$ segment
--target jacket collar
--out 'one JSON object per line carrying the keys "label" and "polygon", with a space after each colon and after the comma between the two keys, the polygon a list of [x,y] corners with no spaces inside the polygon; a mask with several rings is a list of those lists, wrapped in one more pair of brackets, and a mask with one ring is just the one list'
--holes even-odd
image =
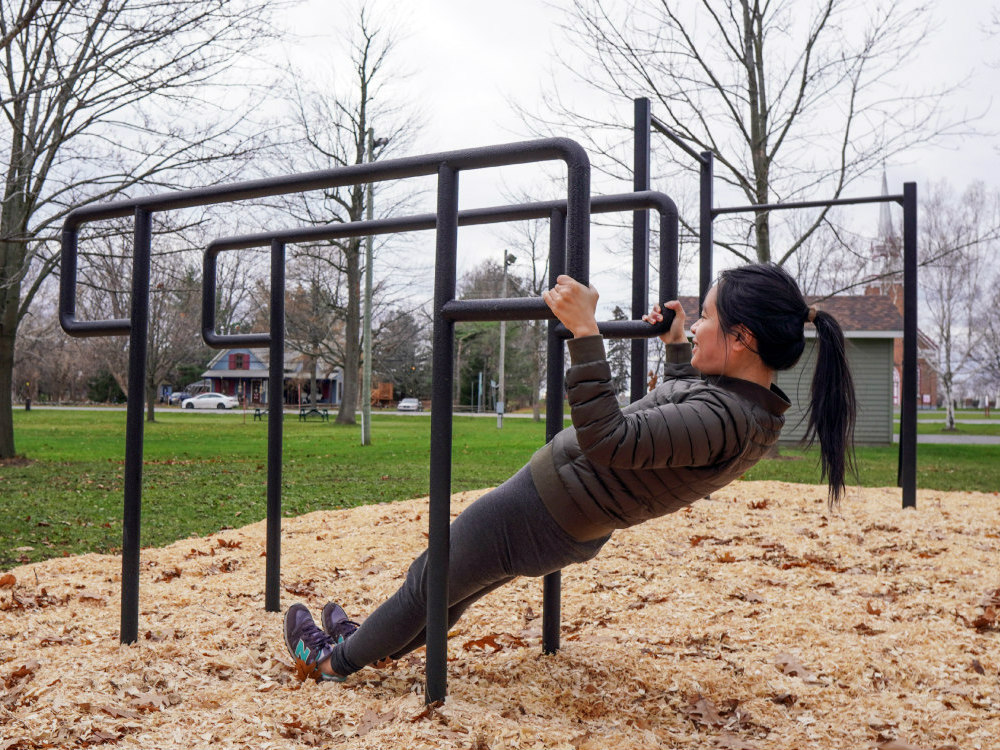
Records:
{"label": "jacket collar", "polygon": [[706,381],[730,391],[760,406],[774,415],[782,415],[791,405],[788,397],[775,383],[768,389],[756,383],[723,375],[716,376],[705,376]]}

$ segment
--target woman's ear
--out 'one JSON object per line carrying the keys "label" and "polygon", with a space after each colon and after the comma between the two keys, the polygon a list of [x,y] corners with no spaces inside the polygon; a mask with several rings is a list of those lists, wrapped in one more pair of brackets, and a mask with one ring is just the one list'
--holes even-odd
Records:
{"label": "woman's ear", "polygon": [[733,347],[734,351],[747,350],[757,355],[757,343],[754,335],[745,325],[741,324],[734,327],[734,338]]}

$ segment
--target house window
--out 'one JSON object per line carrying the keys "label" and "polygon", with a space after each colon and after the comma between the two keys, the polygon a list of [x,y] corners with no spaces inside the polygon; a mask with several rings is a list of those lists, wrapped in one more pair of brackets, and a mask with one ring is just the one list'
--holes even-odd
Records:
{"label": "house window", "polygon": [[229,356],[229,370],[237,370],[248,369],[248,355],[244,353],[231,353]]}

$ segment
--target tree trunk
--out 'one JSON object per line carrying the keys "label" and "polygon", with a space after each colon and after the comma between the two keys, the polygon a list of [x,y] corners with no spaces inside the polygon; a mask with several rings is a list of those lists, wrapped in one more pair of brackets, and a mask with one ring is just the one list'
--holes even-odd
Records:
{"label": "tree trunk", "polygon": [[[147,376],[147,381],[143,390],[146,400],[146,422],[150,423],[155,422],[155,408],[157,384],[155,382],[151,372]],[[147,373],[149,368],[147,364]]]}
{"label": "tree trunk", "polygon": [[5,314],[3,323],[0,327],[0,459],[11,458],[15,456],[15,447],[12,417],[13,367],[16,324],[9,325],[6,318],[16,318],[15,314]]}
{"label": "tree trunk", "polygon": [[953,388],[951,373],[947,371],[942,378],[942,384],[944,388],[946,408],[945,431],[955,431],[955,412]]}
{"label": "tree trunk", "polygon": [[[24,246],[16,242],[0,242],[0,315],[0,459],[15,457],[15,444],[12,418],[13,370],[21,286],[17,276],[17,270],[23,261]],[[3,222],[5,233],[10,231],[7,222]]]}
{"label": "tree trunk", "polygon": [[318,384],[318,365],[319,361],[318,356],[312,356],[312,364],[310,386],[310,391],[312,404],[315,406],[320,402]]}
{"label": "tree trunk", "polygon": [[360,239],[352,239],[348,245],[345,259],[348,295],[345,319],[345,334],[343,374],[344,382],[343,400],[340,405],[336,422],[342,424],[356,424],[356,413],[359,397],[359,375],[361,364],[360,332],[361,326],[360,314],[361,306]]}

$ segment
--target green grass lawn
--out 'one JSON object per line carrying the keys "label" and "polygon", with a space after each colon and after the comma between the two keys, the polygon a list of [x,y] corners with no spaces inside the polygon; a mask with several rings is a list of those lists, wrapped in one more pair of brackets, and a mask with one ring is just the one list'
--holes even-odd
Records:
{"label": "green grass lawn", "polygon": [[[0,492],[4,511],[0,516],[0,570],[12,564],[89,551],[115,552],[120,548],[125,419],[124,411],[15,411],[16,447],[29,461],[0,465]],[[146,425],[142,523],[142,545],[160,546],[191,535],[201,535],[258,521],[265,516],[267,422],[254,422],[240,413],[206,414],[170,410],[160,412],[155,423]],[[283,512],[290,517],[311,511],[406,499],[427,495],[430,436],[430,417],[375,414],[372,422],[373,446],[360,446],[360,427],[285,418]],[[499,431],[493,418],[456,417],[454,423],[452,490],[485,488],[502,482],[524,464],[544,439],[544,423],[510,418]],[[1000,446],[920,446],[918,450],[918,487],[994,491],[1000,488]],[[760,462],[746,478],[819,483],[816,453],[781,449],[782,458]],[[858,449],[863,485],[895,485],[897,454],[895,447]]]}

